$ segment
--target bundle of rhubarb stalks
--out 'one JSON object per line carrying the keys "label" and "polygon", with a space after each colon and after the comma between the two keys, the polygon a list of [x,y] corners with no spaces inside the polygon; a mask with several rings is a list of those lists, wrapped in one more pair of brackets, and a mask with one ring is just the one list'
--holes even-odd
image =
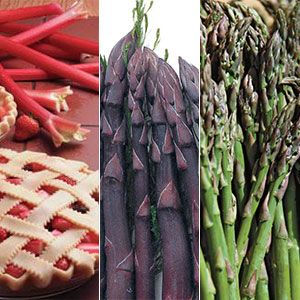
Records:
{"label": "bundle of rhubarb stalks", "polygon": [[[80,128],[80,124],[59,117],[55,114],[69,109],[65,98],[73,92],[69,86],[52,90],[25,90],[16,82],[23,81],[32,81],[58,79],[64,79],[69,80],[68,84],[74,85],[94,91],[99,91],[99,79],[96,75],[99,71],[99,62],[94,58],[95,63],[87,62],[86,56],[99,56],[99,43],[60,32],[63,28],[88,17],[87,13],[84,8],[83,2],[78,1],[65,12],[59,4],[52,4],[8,10],[0,10],[0,85],[13,95],[17,106],[20,117],[17,121],[15,138],[21,142],[36,134],[39,130],[40,126],[49,133],[55,145],[58,146],[73,139],[79,141],[84,139],[88,131]],[[12,58],[18,58],[35,66],[35,68],[13,69],[4,68],[6,60]],[[23,20],[47,17],[44,22],[35,22],[33,26],[23,22]]]}
{"label": "bundle of rhubarb stalks", "polygon": [[202,299],[300,299],[299,204],[300,174],[299,170],[300,162],[300,26],[300,1],[262,2],[272,21],[272,26],[268,27],[259,12],[237,1],[224,4],[213,1],[201,1],[201,34],[200,109],[201,118],[200,133],[201,223],[200,239],[201,243],[200,260],[200,286]]}
{"label": "bundle of rhubarb stalks", "polygon": [[137,1],[134,13],[136,20],[133,30],[120,40],[111,51],[108,61],[101,59],[101,72],[103,80],[101,87],[101,226],[101,299],[157,299],[198,299],[199,272],[198,253],[199,253],[198,192],[199,181],[198,172],[198,149],[197,145],[199,94],[198,95],[199,73],[198,69],[179,57],[180,78],[166,60],[159,58],[154,51],[143,46],[144,37],[143,22],[147,9],[142,1]]}

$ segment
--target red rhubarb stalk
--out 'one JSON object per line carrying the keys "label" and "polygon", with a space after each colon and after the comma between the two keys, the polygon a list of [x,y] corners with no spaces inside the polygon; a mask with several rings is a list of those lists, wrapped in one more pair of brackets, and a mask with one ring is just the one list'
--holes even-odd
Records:
{"label": "red rhubarb stalk", "polygon": [[30,47],[44,54],[56,59],[74,61],[80,61],[81,56],[80,53],[77,53],[73,51],[72,52],[61,49],[60,48],[50,44],[44,43],[38,43],[34,44]]}
{"label": "red rhubarb stalk", "polygon": [[[54,79],[59,78],[59,76],[52,74],[50,74],[40,69],[6,69],[7,74],[11,76],[13,80],[18,81],[32,81],[43,80]],[[99,72],[99,63],[88,63],[84,64],[77,64],[71,65],[72,67],[90,74],[98,74]]]}
{"label": "red rhubarb stalk", "polygon": [[66,111],[70,110],[66,101],[66,97],[73,94],[73,92],[70,87],[71,86],[64,86],[66,87],[56,89],[40,90],[35,90],[25,89],[26,94],[30,96],[33,99],[39,104],[45,108],[49,109],[56,112]]}
{"label": "red rhubarb stalk", "polygon": [[83,6],[83,2],[78,2],[68,10],[62,14],[55,17],[44,23],[42,23],[31,28],[10,38],[14,41],[24,45],[29,45],[42,39],[54,33],[60,29],[68,25],[73,22],[77,19],[83,19],[88,17],[87,13]]}
{"label": "red rhubarb stalk", "polygon": [[0,23],[12,22],[15,21],[28,19],[45,16],[53,15],[57,15],[63,13],[63,9],[62,8],[59,4],[55,3],[50,3],[52,4],[38,6],[26,7],[19,8],[10,10],[1,10],[0,13]]}
{"label": "red rhubarb stalk", "polygon": [[[99,44],[96,42],[91,40],[83,39],[82,38],[63,33],[56,33],[44,39],[46,42],[58,47],[65,49],[67,51],[73,51],[77,52],[90,54],[98,56],[99,54]],[[20,33],[34,27],[33,25],[14,23],[8,23],[6,24],[0,24],[0,31],[5,33],[14,34]]]}
{"label": "red rhubarb stalk", "polygon": [[62,76],[63,78],[70,79],[82,85],[87,88],[97,91],[99,91],[99,78],[77,69],[73,67],[50,57],[28,47],[15,42],[4,36],[0,36],[0,49],[1,49],[12,55],[20,58],[37,66],[46,71]]}
{"label": "red rhubarb stalk", "polygon": [[66,120],[51,113],[38,104],[19,87],[6,72],[0,63],[0,85],[3,85],[9,92],[13,94],[19,110],[23,111],[26,114],[31,115],[40,122],[42,126],[51,136],[56,147],[60,146],[64,142],[68,142],[74,139],[80,141],[84,140],[86,135],[89,131],[80,127],[80,124],[70,121]]}

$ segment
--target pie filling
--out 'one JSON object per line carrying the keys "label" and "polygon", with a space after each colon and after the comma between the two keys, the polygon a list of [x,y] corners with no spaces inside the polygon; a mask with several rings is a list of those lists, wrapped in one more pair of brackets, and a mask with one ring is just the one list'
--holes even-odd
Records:
{"label": "pie filling", "polygon": [[0,148],[0,284],[3,279],[12,290],[18,290],[25,285],[26,279],[33,278],[38,287],[45,287],[50,284],[53,277],[64,280],[72,278],[74,272],[82,269],[87,276],[91,276],[94,272],[94,268],[97,262],[99,253],[98,209],[99,205],[99,185],[98,172],[90,172],[85,164],[54,157],[50,157],[42,153],[36,153],[27,151],[19,154],[10,150]]}

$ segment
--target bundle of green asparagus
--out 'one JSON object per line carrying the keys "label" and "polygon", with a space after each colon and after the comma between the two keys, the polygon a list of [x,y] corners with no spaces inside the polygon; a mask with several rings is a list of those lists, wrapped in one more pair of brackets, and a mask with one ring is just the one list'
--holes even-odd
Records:
{"label": "bundle of green asparagus", "polygon": [[180,71],[179,77],[172,67],[164,60],[160,58],[150,49],[143,46],[145,22],[147,9],[142,1],[137,1],[134,13],[136,20],[133,30],[118,42],[113,49],[107,61],[101,60],[101,72],[104,76],[101,88],[101,234],[101,299],[182,299],[198,299],[199,269],[199,190],[197,135],[199,96],[199,70],[181,58],[179,59]]}
{"label": "bundle of green asparagus", "polygon": [[300,247],[299,232],[300,224],[297,194],[299,190],[300,122],[300,1],[280,1],[272,4],[266,0],[262,2],[272,21],[272,25],[260,16],[260,12],[238,1],[227,3],[202,0],[201,5],[200,72],[200,183],[201,190],[200,271],[200,292],[202,299],[300,299]]}

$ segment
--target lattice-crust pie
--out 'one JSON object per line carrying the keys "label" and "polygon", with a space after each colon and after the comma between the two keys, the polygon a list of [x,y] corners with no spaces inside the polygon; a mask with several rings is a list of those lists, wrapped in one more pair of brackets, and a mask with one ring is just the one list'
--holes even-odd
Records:
{"label": "lattice-crust pie", "polygon": [[16,104],[12,95],[7,92],[4,88],[0,86],[0,138],[6,134],[15,123],[17,112]]}
{"label": "lattice-crust pie", "polygon": [[28,284],[32,284],[38,288],[44,288],[56,281],[68,281],[78,274],[86,278],[92,276],[98,263],[99,249],[99,173],[90,171],[85,163],[48,156],[44,153],[38,153],[27,151],[20,153],[0,148],[0,286],[4,285],[15,291],[25,288]]}

